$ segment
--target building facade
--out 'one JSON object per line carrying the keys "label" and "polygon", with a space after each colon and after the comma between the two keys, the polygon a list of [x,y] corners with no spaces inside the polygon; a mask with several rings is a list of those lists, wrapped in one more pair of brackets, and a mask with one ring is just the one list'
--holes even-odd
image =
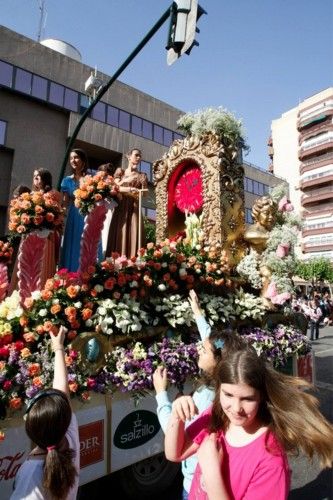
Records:
{"label": "building facade", "polygon": [[272,121],[272,134],[269,146],[269,153],[272,159],[272,168],[275,173],[286,178],[290,186],[290,197],[296,209],[301,215],[304,223],[300,238],[300,250],[302,258],[309,258],[323,256],[333,260],[333,86],[306,99],[296,107],[286,112],[279,118]]}
{"label": "building facade", "polygon": [[[7,207],[13,190],[18,184],[31,185],[33,169],[41,167],[51,170],[55,186],[58,180],[68,139],[73,133],[82,113],[87,109],[89,102],[85,90],[85,83],[91,74],[91,68],[80,61],[75,55],[79,52],[63,43],[52,48],[27,38],[0,25],[0,235],[6,232]],[[177,130],[177,120],[183,112],[157,99],[123,83],[116,81],[91,112],[91,116],[85,120],[75,142],[75,147],[83,148],[87,152],[91,169],[97,168],[102,163],[111,162],[116,166],[126,166],[126,152],[134,147],[143,150],[141,170],[147,173],[150,184],[149,196],[144,199],[144,213],[154,219],[155,204],[152,173],[152,163],[161,157],[175,139],[182,137]],[[245,162],[245,195],[246,221],[251,223],[251,209],[254,199],[268,192],[268,188],[282,181],[266,171]],[[98,73],[98,78],[105,83],[109,81],[109,75]],[[67,48],[66,54],[58,52],[59,46]]]}

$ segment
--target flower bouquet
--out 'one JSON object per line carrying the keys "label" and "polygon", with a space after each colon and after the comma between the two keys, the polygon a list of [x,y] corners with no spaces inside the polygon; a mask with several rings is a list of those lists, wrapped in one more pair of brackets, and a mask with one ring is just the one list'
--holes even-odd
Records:
{"label": "flower bouquet", "polygon": [[12,235],[22,235],[30,233],[33,231],[46,229],[51,230],[55,229],[63,224],[63,210],[58,199],[54,195],[52,191],[46,193],[40,192],[23,193],[19,197],[12,199],[10,203],[9,224],[9,230]]}
{"label": "flower bouquet", "polygon": [[115,182],[113,177],[105,174],[105,172],[98,172],[94,176],[86,175],[82,180],[78,189],[74,191],[75,201],[75,205],[84,216],[92,212],[97,203],[103,201],[101,200],[111,201],[115,198],[119,191],[119,187]]}
{"label": "flower bouquet", "polygon": [[0,263],[5,264],[9,264],[11,261],[13,253],[13,248],[10,242],[8,241],[0,240]]}

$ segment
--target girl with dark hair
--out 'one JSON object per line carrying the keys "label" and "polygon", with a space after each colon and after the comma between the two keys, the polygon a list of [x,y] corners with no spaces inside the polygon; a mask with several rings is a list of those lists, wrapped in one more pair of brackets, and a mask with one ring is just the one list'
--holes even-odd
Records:
{"label": "girl with dark hair", "polygon": [[69,400],[69,393],[64,349],[63,345],[66,329],[62,325],[57,336],[50,332],[52,347],[54,354],[54,373],[53,388],[41,391],[29,402],[24,415],[26,432],[32,442],[36,445],[20,468],[15,479],[14,488],[10,500],[19,500],[23,499],[36,500],[48,499],[57,500],[75,500],[77,495],[79,467],[79,453],[80,447],[79,443],[78,426],[75,414],[72,412]]}
{"label": "girl with dark hair", "polygon": [[114,251],[129,258],[137,255],[139,247],[139,228],[141,225],[141,245],[144,245],[144,229],[142,213],[139,213],[139,191],[148,189],[148,182],[147,175],[138,170],[141,160],[142,154],[139,149],[135,148],[127,153],[128,165],[125,170],[119,168],[114,172],[114,177],[119,186],[119,191],[121,195],[118,200],[118,205],[114,210],[110,226],[106,255],[108,258]]}
{"label": "girl with dark hair", "polygon": [[67,217],[61,251],[59,267],[64,268],[71,272],[75,272],[79,269],[80,246],[82,234],[84,227],[84,218],[74,204],[74,191],[79,187],[81,179],[85,176],[88,166],[88,157],[84,150],[76,148],[71,151],[70,156],[70,165],[72,169],[72,174],[63,178],[61,185],[61,191],[63,194],[63,206],[67,212]]}
{"label": "girl with dark hair", "polygon": [[48,170],[43,168],[38,168],[40,169],[35,169],[33,175],[33,183],[32,190],[35,191],[43,191],[44,193],[48,192],[52,190],[52,175]]}
{"label": "girl with dark hair", "polygon": [[186,420],[196,413],[195,405],[179,398],[174,403],[165,438],[165,452],[168,459],[174,461],[180,461],[196,453],[198,461],[189,496],[190,500],[232,499],[275,500],[284,500],[288,497],[290,479],[286,452],[297,453],[301,450],[311,458],[317,453],[323,467],[331,466],[333,459],[333,427],[318,410],[316,398],[304,391],[311,387],[305,380],[284,375],[278,372],[266,361],[258,356],[252,346],[246,345],[244,347],[222,353],[222,358],[214,373],[216,394],[213,406],[201,414],[198,419],[184,430]]}
{"label": "girl with dark hair", "polygon": [[[185,396],[183,400],[184,411],[188,411],[193,403],[200,413],[212,405],[215,394],[213,386],[213,374],[217,364],[221,360],[222,352],[231,348],[240,347],[244,342],[242,337],[231,332],[223,331],[215,331],[211,332],[211,327],[206,321],[201,310],[198,297],[194,290],[189,291],[189,300],[197,325],[201,339],[198,344],[198,366],[201,372],[201,382],[199,387],[194,391],[192,395]],[[153,377],[153,382],[156,393],[157,409],[157,415],[163,432],[166,432],[168,422],[172,412],[172,404],[167,392],[167,369],[161,366],[155,370]],[[194,455],[182,461],[182,472],[184,477],[183,484],[182,500],[187,500],[196,466],[198,461]],[[186,425],[191,424],[188,421]]]}

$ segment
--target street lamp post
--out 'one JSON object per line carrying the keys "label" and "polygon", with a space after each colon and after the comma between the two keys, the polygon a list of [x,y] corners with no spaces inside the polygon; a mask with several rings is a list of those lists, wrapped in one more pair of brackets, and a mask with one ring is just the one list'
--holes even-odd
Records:
{"label": "street lamp post", "polygon": [[118,78],[141,50],[148,42],[164,23],[169,18],[171,10],[174,8],[172,4],[164,13],[161,17],[142,40],[127,58],[111,78],[108,83],[102,86],[97,93],[96,96],[82,115],[73,132],[68,141],[64,157],[59,176],[57,188],[60,190],[61,182],[64,175],[70,151],[79,132],[82,125],[101,98]]}

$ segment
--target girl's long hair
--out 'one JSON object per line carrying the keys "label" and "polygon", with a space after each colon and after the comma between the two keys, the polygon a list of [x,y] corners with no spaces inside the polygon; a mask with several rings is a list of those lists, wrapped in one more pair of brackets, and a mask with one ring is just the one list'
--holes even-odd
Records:
{"label": "girl's long hair", "polygon": [[82,162],[84,162],[84,166],[82,170],[83,175],[85,175],[86,174],[89,167],[88,155],[87,155],[86,151],[80,148],[75,148],[71,150],[71,154],[72,152],[74,153],[79,157]]}
{"label": "girl's long hair", "polygon": [[211,431],[226,430],[228,426],[228,420],[221,407],[220,400],[220,390],[221,384],[246,384],[258,390],[261,396],[261,404],[259,410],[258,417],[263,424],[268,426],[270,430],[274,433],[286,452],[297,454],[301,450],[311,459],[316,452],[320,460],[322,467],[331,467],[333,460],[333,426],[327,421],[318,408],[319,404],[317,398],[305,391],[312,387],[309,383],[300,378],[285,375],[277,371],[266,361],[257,355],[256,351],[249,345],[244,348],[233,352],[223,353],[221,360],[215,371],[216,393],[212,412]]}
{"label": "girl's long hair", "polygon": [[[77,472],[72,460],[75,452],[69,448],[67,442],[64,438],[71,420],[72,411],[67,397],[60,391],[52,390],[52,395],[46,396],[36,401],[27,415],[26,424],[26,432],[30,439],[43,450],[52,447],[53,449],[46,452],[43,474],[43,486],[52,499],[63,499],[67,497],[68,492],[74,485]],[[59,395],[53,394],[59,391]]]}
{"label": "girl's long hair", "polygon": [[[210,342],[212,351],[216,365],[221,361],[222,356],[223,352],[225,354],[230,350],[236,350],[246,346],[247,344],[243,337],[236,332],[227,329],[221,330],[215,327],[211,332],[208,338],[209,343]],[[201,372],[200,383],[210,387],[213,387],[215,383],[214,372],[215,367],[210,371]]]}
{"label": "girl's long hair", "polygon": [[36,173],[37,171],[39,175],[43,184],[43,190],[44,192],[48,192],[52,190],[52,175],[50,171],[46,169],[42,168],[35,169]]}

